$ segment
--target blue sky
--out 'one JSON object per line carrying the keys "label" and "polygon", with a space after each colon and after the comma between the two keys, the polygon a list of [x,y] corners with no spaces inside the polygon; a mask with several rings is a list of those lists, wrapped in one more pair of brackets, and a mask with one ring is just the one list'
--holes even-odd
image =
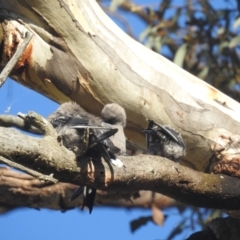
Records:
{"label": "blue sky", "polygon": [[[60,240],[65,239],[112,239],[116,240],[129,239],[137,240],[142,239],[154,239],[165,240],[172,228],[178,224],[181,218],[176,211],[173,212],[171,219],[165,221],[164,228],[157,227],[153,223],[149,223],[136,232],[132,234],[130,230],[129,222],[132,220],[141,216],[149,216],[152,212],[145,210],[127,210],[123,209],[95,208],[90,216],[87,211],[82,212],[76,209],[61,213],[60,211],[40,210],[21,209],[5,215],[0,215],[1,235],[2,239],[6,240],[19,239],[29,240],[56,239]],[[184,238],[188,236],[184,235]]]}
{"label": "blue sky", "polygon": [[[170,216],[165,222],[163,227],[159,227],[150,222],[132,235],[129,223],[132,220],[142,216],[147,216],[151,215],[151,210],[132,210],[109,208],[103,208],[94,208],[90,216],[87,211],[82,212],[77,209],[68,211],[65,213],[43,209],[39,211],[25,208],[14,211],[4,215],[0,215],[1,238],[5,240],[20,239],[28,240],[49,239],[56,239],[60,240],[65,239],[112,239],[116,240],[129,239],[154,239],[164,240],[175,226],[180,222],[182,218],[176,210],[166,211]],[[34,92],[19,85],[9,78],[0,90],[0,114],[6,113],[13,114],[20,112],[26,113],[30,110],[35,111],[46,117],[57,108],[58,104]],[[136,18],[128,14],[126,17],[130,22],[135,35],[138,37],[140,32],[143,31],[146,26]],[[179,236],[174,239],[184,239],[189,235],[189,231],[187,234]],[[139,3],[146,4],[153,1],[134,1]],[[179,1],[173,1],[177,4],[181,4],[183,0]],[[156,4],[160,1],[155,1]],[[187,214],[190,215],[189,211]]]}

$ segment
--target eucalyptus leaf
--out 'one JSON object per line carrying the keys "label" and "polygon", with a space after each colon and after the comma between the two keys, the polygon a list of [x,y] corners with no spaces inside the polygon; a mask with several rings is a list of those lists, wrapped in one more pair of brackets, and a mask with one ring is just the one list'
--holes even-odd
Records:
{"label": "eucalyptus leaf", "polygon": [[229,47],[229,42],[227,41],[223,41],[225,42],[220,43],[218,51],[220,53],[222,53],[223,49]]}
{"label": "eucalyptus leaf", "polygon": [[234,21],[233,26],[233,28],[236,29],[239,27],[240,23],[240,17],[239,17]]}
{"label": "eucalyptus leaf", "polygon": [[209,67],[204,67],[206,68],[203,68],[199,74],[197,76],[198,78],[205,79],[205,78],[208,74],[209,70]]}
{"label": "eucalyptus leaf", "polygon": [[181,67],[183,66],[184,58],[186,54],[188,45],[189,44],[185,43],[179,48],[178,49],[174,57],[173,62],[179,66]]}
{"label": "eucalyptus leaf", "polygon": [[109,9],[110,11],[115,12],[117,10],[118,6],[122,4],[125,0],[112,0],[110,4]]}
{"label": "eucalyptus leaf", "polygon": [[240,36],[235,36],[237,37],[233,37],[230,42],[229,44],[229,48],[233,48],[237,46],[240,42]]}
{"label": "eucalyptus leaf", "polygon": [[152,27],[148,26],[144,31],[143,30],[139,36],[139,41],[142,42],[143,42],[143,41],[152,31]]}
{"label": "eucalyptus leaf", "polygon": [[221,27],[219,29],[218,27],[217,33],[218,35],[222,35],[225,31],[225,28]]}

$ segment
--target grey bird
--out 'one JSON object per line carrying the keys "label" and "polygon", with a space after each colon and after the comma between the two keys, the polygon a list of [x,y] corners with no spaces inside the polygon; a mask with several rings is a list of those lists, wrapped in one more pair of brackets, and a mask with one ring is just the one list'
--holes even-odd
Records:
{"label": "grey bird", "polygon": [[[116,133],[118,130],[108,126],[103,126],[101,119],[87,112],[83,109],[77,104],[73,102],[66,102],[59,107],[55,112],[50,115],[47,119],[54,127],[62,138],[63,143],[65,147],[72,151],[78,156],[83,156],[89,148],[89,146],[93,145],[100,137],[100,141],[104,141],[104,135],[106,134],[106,138]],[[112,150],[118,152],[119,150],[113,146]],[[86,129],[89,129],[89,133],[88,135]]]}
{"label": "grey bird", "polygon": [[116,146],[120,149],[119,155],[125,155],[126,153],[126,138],[124,133],[124,129],[126,125],[126,113],[124,109],[119,105],[115,103],[108,103],[110,104],[106,104],[102,110],[101,115],[102,119],[105,124],[110,124],[113,128],[117,128],[118,130],[118,132],[109,139],[113,142],[113,144]]}
{"label": "grey bird", "polygon": [[[85,154],[90,155],[100,155],[107,161],[111,163],[119,166],[123,165],[121,161],[116,158],[116,154],[120,154],[121,149],[115,146],[109,138],[118,132],[118,128],[114,128],[112,125],[105,123],[99,118],[87,112],[83,109],[77,104],[72,102],[68,102],[63,104],[53,113],[47,118],[54,127],[62,139],[64,146],[75,153],[77,157],[83,156]],[[86,186],[79,186],[75,191],[72,196],[70,200],[71,201],[78,197],[79,195],[83,193],[83,200],[82,209],[86,206],[91,214],[92,210],[96,193],[96,189]]]}
{"label": "grey bird", "polygon": [[183,140],[181,135],[175,130],[171,127],[166,125],[161,125],[151,120],[149,120],[148,127],[145,129],[143,129],[143,132],[146,133],[147,147],[147,153],[151,155],[156,155],[160,156],[165,157],[176,162],[180,161],[186,154],[186,148]]}

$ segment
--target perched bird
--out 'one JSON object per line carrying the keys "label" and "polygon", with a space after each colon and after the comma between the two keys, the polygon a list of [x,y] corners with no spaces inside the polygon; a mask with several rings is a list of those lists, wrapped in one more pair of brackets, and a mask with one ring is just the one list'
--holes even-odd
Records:
{"label": "perched bird", "polygon": [[182,157],[184,157],[186,153],[186,148],[183,140],[180,134],[171,127],[170,126],[162,125],[156,123],[151,120],[149,120],[148,127],[142,131],[146,133],[147,145],[147,153],[151,155],[156,155],[160,156],[165,157],[174,161],[180,161]]}
{"label": "perched bird", "polygon": [[[72,151],[78,156],[83,156],[89,148],[89,147],[95,143],[100,139],[100,142],[104,140],[119,131],[108,126],[103,126],[101,119],[87,112],[83,109],[77,104],[73,102],[66,102],[59,107],[55,112],[50,115],[47,119],[54,127],[62,138],[63,143],[65,147]],[[116,147],[115,151],[120,151]]]}
{"label": "perched bird", "polygon": [[[117,159],[116,154],[119,154],[121,152],[122,144],[119,149],[116,145],[115,146],[109,138],[118,132],[118,128],[114,127],[110,124],[103,122],[102,119],[95,116],[87,112],[83,109],[77,104],[72,102],[68,102],[63,104],[53,113],[47,118],[54,127],[62,139],[64,146],[75,153],[77,157],[83,156],[84,154],[93,155],[97,154],[102,156],[104,159],[112,164],[122,167],[123,165],[121,160]],[[83,193],[83,202],[82,209],[87,206],[91,214],[92,210],[96,193],[96,189],[86,186],[79,186],[75,191],[72,196],[70,200],[73,200]]]}
{"label": "perched bird", "polygon": [[120,150],[119,155],[125,155],[126,153],[126,138],[124,132],[124,128],[126,125],[126,113],[124,109],[119,105],[115,103],[109,103],[111,104],[106,104],[102,110],[101,114],[102,120],[105,124],[109,124],[112,125],[113,128],[117,128],[118,130],[118,132],[110,138],[110,139],[114,145],[118,147]]}

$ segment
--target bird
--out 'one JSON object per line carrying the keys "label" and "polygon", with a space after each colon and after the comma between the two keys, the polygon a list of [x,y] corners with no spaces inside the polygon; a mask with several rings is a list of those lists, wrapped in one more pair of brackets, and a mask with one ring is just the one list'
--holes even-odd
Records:
{"label": "bird", "polygon": [[179,133],[170,126],[166,125],[161,125],[151,120],[148,121],[148,126],[147,128],[142,130],[146,135],[147,147],[147,153],[151,155],[156,155],[160,156],[165,157],[173,161],[178,162],[186,155],[186,147],[182,137]]}
{"label": "bird", "polygon": [[110,137],[110,139],[114,145],[118,147],[121,151],[117,154],[120,155],[126,155],[126,138],[124,133],[124,129],[126,125],[126,113],[123,107],[122,108],[119,104],[113,103],[109,103],[104,106],[102,110],[101,115],[102,121],[106,124],[104,125],[109,124],[114,128],[118,129],[118,132],[114,135]]}
{"label": "bird", "polygon": [[[75,153],[78,158],[84,155],[90,146],[97,142],[98,140],[103,141],[104,137],[107,138],[119,130],[111,128],[108,126],[103,127],[101,119],[87,112],[76,103],[74,102],[66,102],[61,105],[58,109],[47,117],[47,119],[53,126],[61,137],[63,142],[64,146]],[[115,151],[118,151],[117,147]],[[89,134],[86,133],[89,132]]]}
{"label": "bird", "polygon": [[[64,146],[70,150],[74,152],[77,157],[80,157],[84,155],[89,155],[89,156],[97,154],[102,156],[108,162],[119,167],[123,167],[123,163],[115,156],[121,153],[121,149],[114,145],[110,139],[112,136],[118,132],[118,128],[113,127],[110,123],[105,123],[102,119],[91,114],[87,112],[76,103],[74,102],[66,102],[61,105],[55,112],[50,115],[47,119],[53,126],[61,137]],[[90,215],[91,214],[93,207],[96,193],[96,189],[88,186],[79,186],[74,192],[70,200],[71,202],[80,195],[83,194],[83,198],[82,211],[86,206],[89,210]]]}

